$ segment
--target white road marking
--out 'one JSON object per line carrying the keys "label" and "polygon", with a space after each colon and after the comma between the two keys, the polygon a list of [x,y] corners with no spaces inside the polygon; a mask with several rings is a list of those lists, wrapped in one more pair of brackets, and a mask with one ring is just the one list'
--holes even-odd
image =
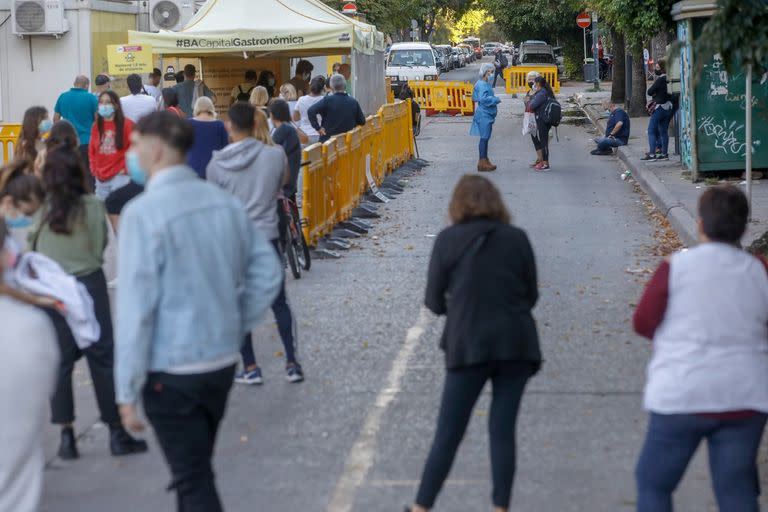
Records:
{"label": "white road marking", "polygon": [[408,368],[408,362],[425,330],[434,318],[426,308],[422,307],[416,324],[408,329],[404,342],[392,365],[386,381],[385,387],[381,389],[368,413],[362,428],[347,457],[343,472],[336,486],[326,512],[351,512],[357,489],[362,485],[373,463],[376,452],[377,438],[385,412],[400,390],[402,381]]}

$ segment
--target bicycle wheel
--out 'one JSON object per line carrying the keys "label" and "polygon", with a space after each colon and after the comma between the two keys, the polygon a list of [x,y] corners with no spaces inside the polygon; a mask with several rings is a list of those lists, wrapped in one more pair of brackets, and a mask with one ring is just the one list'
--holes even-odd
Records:
{"label": "bicycle wheel", "polygon": [[311,260],[310,251],[305,239],[302,229],[297,225],[299,235],[298,240],[298,244],[299,246],[297,251],[299,262],[301,266],[304,270],[309,271],[311,267]]}
{"label": "bicycle wheel", "polygon": [[286,227],[286,239],[287,241],[285,251],[291,271],[295,279],[301,279],[301,268],[299,264],[299,259],[295,240],[292,233],[291,227],[290,225]]}

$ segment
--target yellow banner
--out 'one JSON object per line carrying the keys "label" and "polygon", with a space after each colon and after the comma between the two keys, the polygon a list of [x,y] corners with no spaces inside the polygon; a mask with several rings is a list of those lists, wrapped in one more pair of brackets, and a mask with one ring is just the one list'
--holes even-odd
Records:
{"label": "yellow banner", "polygon": [[152,47],[147,45],[108,45],[107,52],[109,74],[114,75],[143,74],[150,73],[153,69],[153,64]]}

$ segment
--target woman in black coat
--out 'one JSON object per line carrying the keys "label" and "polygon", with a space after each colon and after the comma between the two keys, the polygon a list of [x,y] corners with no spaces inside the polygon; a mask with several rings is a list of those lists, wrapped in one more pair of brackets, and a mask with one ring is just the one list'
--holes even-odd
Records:
{"label": "woman in black coat", "polygon": [[484,177],[468,174],[460,180],[454,192],[449,209],[452,225],[440,233],[434,247],[430,263],[425,304],[434,313],[448,316],[440,347],[445,353],[447,371],[435,438],[425,466],[415,504],[411,512],[424,512],[430,510],[448,474],[476,402],[487,380],[492,381],[493,391],[489,425],[493,482],[493,504],[497,512],[508,511],[515,468],[515,427],[518,410],[526,383],[540,368],[541,356],[536,325],[531,312],[538,298],[536,267],[532,248],[524,231],[511,225],[509,214],[496,187]]}

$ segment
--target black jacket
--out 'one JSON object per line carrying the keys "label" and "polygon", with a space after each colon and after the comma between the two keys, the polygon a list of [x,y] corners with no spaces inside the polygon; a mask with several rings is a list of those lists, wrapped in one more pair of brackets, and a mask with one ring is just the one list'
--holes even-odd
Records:
{"label": "black jacket", "polygon": [[282,146],[285,151],[287,157],[290,173],[290,181],[284,188],[285,194],[289,197],[293,197],[297,191],[297,185],[302,155],[302,149],[298,135],[295,128],[289,123],[283,123],[280,127],[276,129],[272,135],[273,142]]}
{"label": "black jacket", "polygon": [[[495,221],[478,219],[449,227],[441,232],[435,243],[430,263],[425,303],[430,310],[439,315],[446,314],[447,320],[440,347],[445,351],[446,366],[451,369],[498,361],[528,361],[540,365],[541,355],[536,325],[531,312],[538,299],[536,266],[532,249],[525,232],[518,228]],[[485,235],[479,248],[475,244]]]}
{"label": "black jacket", "polygon": [[659,105],[664,104],[671,100],[668,91],[666,75],[659,75],[649,89],[647,91],[647,95],[651,97],[652,101]]}
{"label": "black jacket", "polygon": [[[366,119],[358,102],[346,93],[342,93],[329,94],[308,109],[308,117],[312,126],[318,131],[321,127],[325,129],[326,135],[319,139],[322,143],[331,137],[352,130],[357,126],[366,124]],[[318,114],[322,119],[322,125],[318,124],[317,119]]]}

